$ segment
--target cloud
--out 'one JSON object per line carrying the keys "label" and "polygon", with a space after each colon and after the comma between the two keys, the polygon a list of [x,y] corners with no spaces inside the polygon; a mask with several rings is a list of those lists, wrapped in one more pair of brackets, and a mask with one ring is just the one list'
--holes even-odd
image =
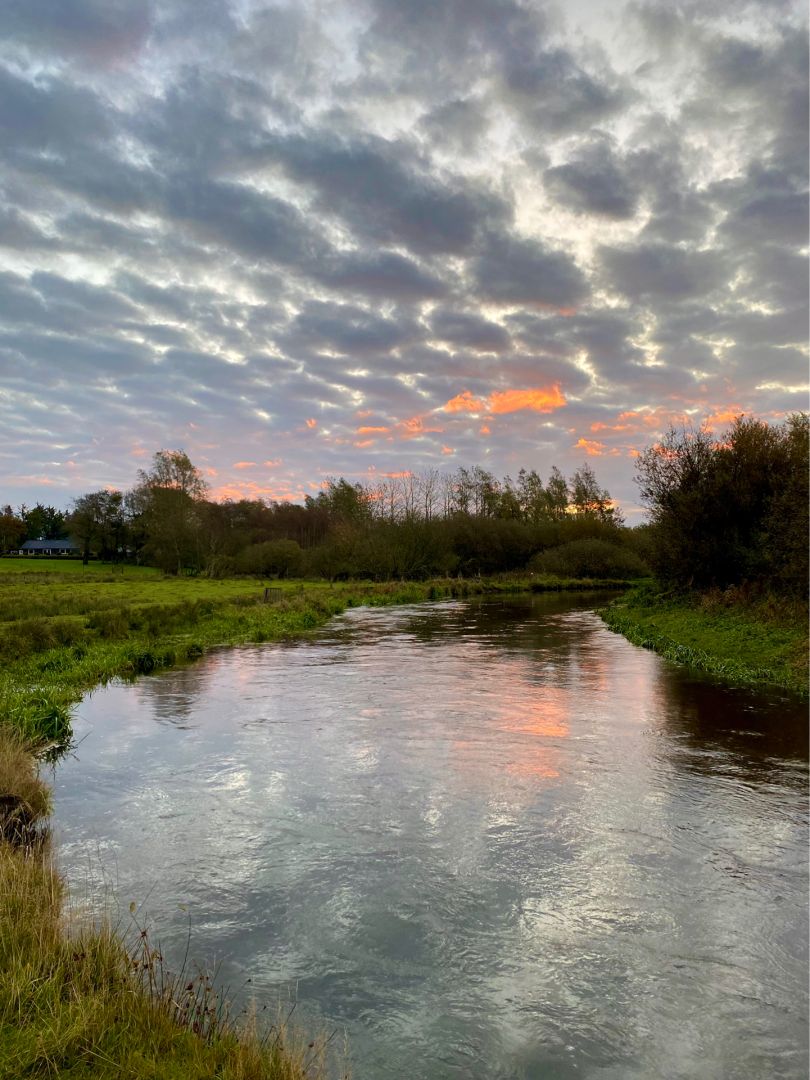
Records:
{"label": "cloud", "polygon": [[[795,4],[747,2],[611,5],[576,31],[552,7],[515,0],[364,0],[364,4],[237,5],[232,1],[11,0],[0,8],[0,491],[35,502],[39,477],[50,477],[67,498],[105,484],[130,485],[131,450],[183,444],[233,498],[267,491],[294,498],[326,474],[365,476],[369,465],[395,473],[443,461],[445,446],[460,460],[504,472],[537,462],[569,469],[589,452],[624,499],[634,495],[626,457],[674,418],[716,416],[737,408],[776,419],[800,400],[807,375],[807,14]],[[266,485],[255,462],[279,462]]]}
{"label": "cloud", "polygon": [[298,136],[268,140],[262,152],[292,179],[313,191],[320,214],[338,216],[356,235],[383,244],[400,244],[420,254],[461,253],[470,247],[483,226],[506,224],[512,212],[506,202],[486,187],[454,175],[435,176],[424,169],[414,149],[405,142],[366,137],[338,138],[329,133],[312,131],[305,138]]}
{"label": "cloud", "polygon": [[108,65],[137,53],[145,44],[151,25],[150,4],[144,0],[41,0],[33,4],[23,0],[6,0],[3,13],[3,29],[7,39],[47,50],[57,55],[64,54],[103,65]]}
{"label": "cloud", "polygon": [[503,391],[494,391],[490,397],[490,409],[493,414],[503,414],[526,410],[543,413],[550,412],[566,405],[566,399],[557,385],[549,387],[528,389],[511,389]]}
{"label": "cloud", "polygon": [[604,138],[598,138],[581,146],[573,157],[563,164],[554,166],[544,172],[544,182],[547,189],[557,201],[576,211],[619,220],[632,218],[637,211],[639,194],[638,186],[622,165],[609,141]]}
{"label": "cloud", "polygon": [[512,346],[508,332],[501,326],[474,314],[443,309],[439,309],[432,314],[430,326],[433,337],[446,341],[455,346],[467,347],[477,352],[500,353],[507,351]]}
{"label": "cloud", "polygon": [[522,239],[503,233],[488,235],[479,254],[471,260],[471,284],[479,296],[493,303],[514,306],[567,308],[577,306],[588,294],[587,279],[571,257],[563,252],[549,248],[539,241]]}
{"label": "cloud", "polygon": [[441,410],[447,413],[489,413],[493,415],[513,413],[525,410],[544,413],[553,411],[566,405],[566,399],[557,384],[547,387],[494,391],[485,399],[475,398],[467,389],[445,403]]}
{"label": "cloud", "polygon": [[633,299],[664,298],[668,301],[680,300],[696,296],[702,296],[725,283],[723,258],[717,253],[709,251],[686,250],[678,246],[661,243],[647,243],[623,248],[602,247],[599,254],[606,284],[611,288]]}

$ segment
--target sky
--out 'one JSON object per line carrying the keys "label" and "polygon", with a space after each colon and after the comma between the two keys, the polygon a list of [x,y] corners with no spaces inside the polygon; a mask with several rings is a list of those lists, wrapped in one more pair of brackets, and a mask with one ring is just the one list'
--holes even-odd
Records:
{"label": "sky", "polygon": [[808,42],[806,6],[779,0],[690,0],[541,3],[523,0],[304,0],[274,5],[241,0],[6,0],[0,6],[0,502],[68,506],[77,495],[109,486],[127,489],[159,449],[184,448],[219,498],[303,499],[331,475],[369,483],[386,474],[480,464],[500,477],[533,467],[545,478],[555,464],[569,475],[586,460],[633,522],[639,512],[633,457],[674,424],[707,422],[720,433],[739,412],[776,422],[807,405],[807,146]]}

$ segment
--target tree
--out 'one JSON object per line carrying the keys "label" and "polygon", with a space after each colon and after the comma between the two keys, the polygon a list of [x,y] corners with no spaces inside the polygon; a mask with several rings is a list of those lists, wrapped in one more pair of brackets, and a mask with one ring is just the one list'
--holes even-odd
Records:
{"label": "tree", "polygon": [[558,468],[554,466],[545,489],[547,510],[550,517],[557,520],[563,519],[567,511],[569,500],[569,494],[568,483]]}
{"label": "tree", "polygon": [[757,419],[738,417],[718,441],[708,429],[671,429],[660,443],[647,449],[637,460],[637,479],[643,500],[651,511],[653,568],[662,580],[684,587],[730,586],[752,581],[803,594],[807,584],[808,470],[808,417],[800,413],[780,425],[769,425]]}
{"label": "tree", "polygon": [[97,549],[102,558],[109,559],[117,556],[122,545],[125,528],[124,497],[120,491],[106,489],[84,495],[75,500],[67,520],[67,526],[71,534],[79,541],[82,548],[83,562],[87,566],[92,549]]}
{"label": "tree", "polygon": [[26,539],[60,539],[66,537],[66,518],[64,513],[52,507],[38,503],[30,509],[23,505],[19,510],[19,517],[24,521],[26,529]]}
{"label": "tree", "polygon": [[11,507],[6,505],[0,513],[0,551],[6,552],[10,549],[18,548],[26,534],[26,527],[25,522],[15,515]]}
{"label": "tree", "polygon": [[185,566],[199,569],[202,559],[201,506],[209,488],[199,470],[193,465],[185,450],[159,450],[154,456],[151,471],[139,470],[139,482],[132,494],[132,507],[139,519],[139,523],[144,535],[144,552],[155,564],[167,572],[179,574]]}
{"label": "tree", "polygon": [[591,516],[604,523],[618,525],[623,523],[620,515],[613,504],[608,491],[600,486],[592,469],[588,464],[584,463],[575,473],[570,482],[570,505],[580,514]]}

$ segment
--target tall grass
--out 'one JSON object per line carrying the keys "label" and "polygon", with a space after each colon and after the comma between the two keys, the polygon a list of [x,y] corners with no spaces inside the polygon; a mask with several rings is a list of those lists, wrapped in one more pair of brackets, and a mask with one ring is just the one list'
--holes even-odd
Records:
{"label": "tall grass", "polygon": [[250,1015],[233,1021],[206,975],[169,974],[159,950],[151,944],[147,930],[138,928],[126,939],[107,926],[81,927],[66,925],[63,913],[63,887],[46,851],[25,857],[8,843],[0,843],[0,1079],[15,1080],[24,1077],[80,1077],[84,1080],[213,1080],[301,1080],[325,1075],[327,1040],[306,1041],[280,1025],[261,1035]]}

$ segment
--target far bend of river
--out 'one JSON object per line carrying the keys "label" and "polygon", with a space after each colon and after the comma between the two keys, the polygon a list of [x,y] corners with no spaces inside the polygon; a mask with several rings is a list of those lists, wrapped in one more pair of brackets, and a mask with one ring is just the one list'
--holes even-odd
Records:
{"label": "far bend of river", "polygon": [[350,611],[306,643],[218,650],[192,666],[96,691],[79,706],[76,752],[55,769],[59,861],[79,902],[112,891],[126,926],[130,900],[144,905],[172,966],[183,956],[190,911],[192,957],[219,969],[220,982],[249,991],[274,1014],[279,994],[297,997],[300,1023],[348,1033],[353,1080],[660,1080],[802,1080],[808,1076],[807,724],[804,706],[781,696],[725,688],[684,672],[606,630],[592,610],[598,596],[553,595]]}

